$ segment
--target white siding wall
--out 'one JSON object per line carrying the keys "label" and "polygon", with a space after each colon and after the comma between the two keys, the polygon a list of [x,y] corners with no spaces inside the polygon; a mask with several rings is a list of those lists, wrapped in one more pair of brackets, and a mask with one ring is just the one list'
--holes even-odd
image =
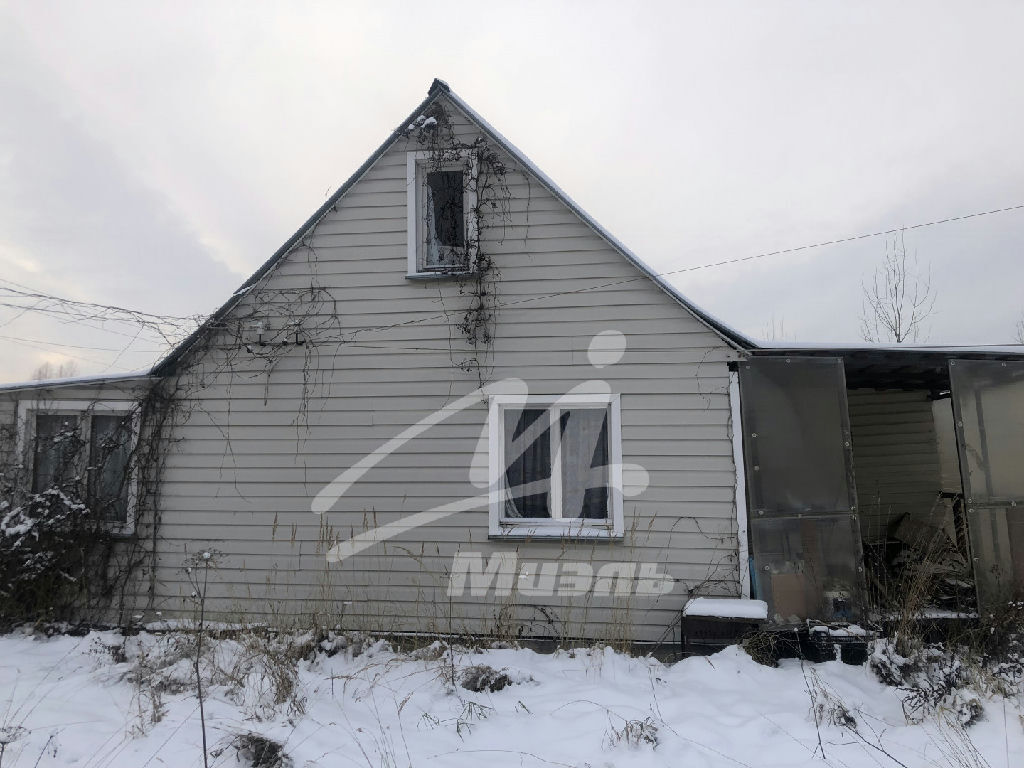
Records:
{"label": "white siding wall", "polygon": [[[455,327],[469,301],[454,281],[411,281],[406,276],[406,151],[420,147],[400,139],[341,200],[335,210],[243,300],[234,317],[254,312],[277,329],[295,313],[296,292],[316,287],[331,298],[301,320],[315,342],[285,350],[270,369],[222,333],[181,378],[182,416],[174,432],[161,489],[156,600],[149,607],[167,616],[190,608],[182,564],[188,554],[208,545],[223,553],[212,579],[210,607],[226,620],[323,621],[378,630],[510,632],[672,639],[671,627],[690,587],[706,593],[737,594],[738,580],[727,362],[737,355],[716,335],[645,278],[585,293],[574,290],[639,277],[640,273],[538,183],[512,166],[508,175],[511,219],[505,227],[486,229],[482,246],[499,268],[498,301],[505,304],[555,293],[561,295],[498,308],[486,379],[522,378],[534,394],[560,394],[589,379],[605,379],[621,397],[623,461],[642,465],[650,472],[650,488],[625,503],[625,542],[489,541],[486,510],[460,513],[402,535],[335,566],[325,563],[326,538],[349,535],[478,492],[469,482],[469,463],[487,419],[483,400],[404,446],[371,471],[322,519],[309,511],[312,498],[337,475],[413,423],[479,386],[477,373],[457,366],[472,350]],[[652,563],[678,581],[672,594],[660,597],[546,598],[524,596],[448,599],[445,593],[453,555],[457,552],[517,552],[521,562]],[[609,328],[625,333],[629,346],[621,363],[600,370],[589,366],[586,352],[592,336]],[[476,134],[466,123],[459,129],[468,140]]]}

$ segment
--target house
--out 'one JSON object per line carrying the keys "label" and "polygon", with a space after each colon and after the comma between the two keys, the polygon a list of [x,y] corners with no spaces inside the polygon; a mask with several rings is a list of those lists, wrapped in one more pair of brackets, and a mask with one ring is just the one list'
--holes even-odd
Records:
{"label": "house", "polygon": [[895,542],[942,541],[946,581],[975,580],[982,600],[998,599],[1024,586],[1024,525],[1015,505],[1024,499],[1024,355],[1015,349],[763,348],[695,306],[609,234],[445,84],[435,80],[427,96],[341,188],[204,324],[147,374],[5,387],[0,392],[0,417],[10,434],[5,462],[24,493],[63,483],[98,508],[131,556],[119,561],[126,570],[114,617],[172,618],[192,613],[189,563],[200,552],[212,552],[206,611],[227,622],[320,623],[387,632],[670,641],[677,632],[681,607],[693,596],[763,598],[775,625],[861,621]]}

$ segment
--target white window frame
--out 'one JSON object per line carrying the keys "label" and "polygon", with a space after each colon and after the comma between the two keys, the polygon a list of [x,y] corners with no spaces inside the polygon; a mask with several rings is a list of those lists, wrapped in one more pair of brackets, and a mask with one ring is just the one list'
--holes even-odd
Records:
{"label": "white window frame", "polygon": [[[624,534],[620,399],[618,394],[573,394],[560,396],[532,395],[494,395],[490,398],[488,424],[489,472],[489,537],[494,538],[534,538],[621,539]],[[558,408],[573,409],[590,408],[607,410],[608,418],[609,459],[608,472],[609,517],[604,520],[560,517],[561,491],[560,439],[557,430]],[[520,409],[545,406],[550,411],[552,448],[551,455],[551,518],[504,518],[505,501],[509,497],[506,482],[504,411],[510,408]]]}
{"label": "white window frame", "polygon": [[[478,246],[478,224],[474,213],[477,203],[478,157],[475,151],[463,150],[450,161],[442,162],[435,167],[436,154],[429,151],[407,151],[407,278],[435,278],[468,273],[474,268]],[[467,171],[467,163],[471,181],[464,186],[463,209],[468,268],[464,270],[428,270],[421,266],[425,240],[422,231],[425,220],[425,195],[426,173],[435,170],[454,170]]]}
{"label": "white window frame", "polygon": [[[129,457],[134,456],[138,442],[140,425],[140,415],[133,402],[110,400],[59,400],[38,399],[18,401],[16,449],[26,476],[31,482],[34,472],[35,442],[35,418],[37,414],[48,415],[72,415],[78,417],[83,427],[82,439],[88,453],[91,442],[91,416],[96,415],[132,415],[130,430]],[[138,472],[136,466],[129,466],[128,495],[125,522],[109,521],[108,525],[113,533],[128,535],[135,532],[138,506]],[[87,454],[83,459],[83,467],[87,467],[90,458]]]}

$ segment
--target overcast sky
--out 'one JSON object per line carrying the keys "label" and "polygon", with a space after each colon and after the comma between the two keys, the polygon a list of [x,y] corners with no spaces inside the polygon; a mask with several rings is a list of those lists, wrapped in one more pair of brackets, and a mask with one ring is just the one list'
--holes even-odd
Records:
{"label": "overcast sky", "polygon": [[[425,95],[433,76],[441,77],[606,227],[658,270],[670,270],[1024,203],[1024,3],[671,2],[335,3],[51,3],[0,3],[0,278],[68,297],[176,315],[208,313],[221,304],[374,149]],[[862,284],[885,253],[884,238],[869,239],[679,275],[674,280],[691,299],[745,333],[760,337],[774,317],[790,340],[858,341]],[[934,344],[1007,343],[1024,306],[1024,210],[907,232],[906,245],[931,272],[938,300],[927,341]],[[74,360],[80,373],[140,370],[159,356],[160,340],[123,324],[97,329],[0,307],[0,381],[23,380],[42,362]]]}

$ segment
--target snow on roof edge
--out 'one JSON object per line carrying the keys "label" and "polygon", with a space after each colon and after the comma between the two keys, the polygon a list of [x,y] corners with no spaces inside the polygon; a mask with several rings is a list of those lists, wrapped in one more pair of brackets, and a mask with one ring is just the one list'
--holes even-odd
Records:
{"label": "snow on roof edge", "polygon": [[1015,355],[1024,356],[1024,345],[1008,344],[986,345],[914,345],[871,343],[867,342],[851,343],[800,342],[796,341],[784,343],[761,341],[756,348],[758,354],[792,352],[831,352],[842,353],[865,352],[899,352],[925,354],[989,353],[995,355]]}
{"label": "snow on roof edge", "polygon": [[148,371],[117,374],[101,374],[23,382],[0,383],[0,392],[35,389],[90,385],[147,379],[152,377],[152,373]]}

